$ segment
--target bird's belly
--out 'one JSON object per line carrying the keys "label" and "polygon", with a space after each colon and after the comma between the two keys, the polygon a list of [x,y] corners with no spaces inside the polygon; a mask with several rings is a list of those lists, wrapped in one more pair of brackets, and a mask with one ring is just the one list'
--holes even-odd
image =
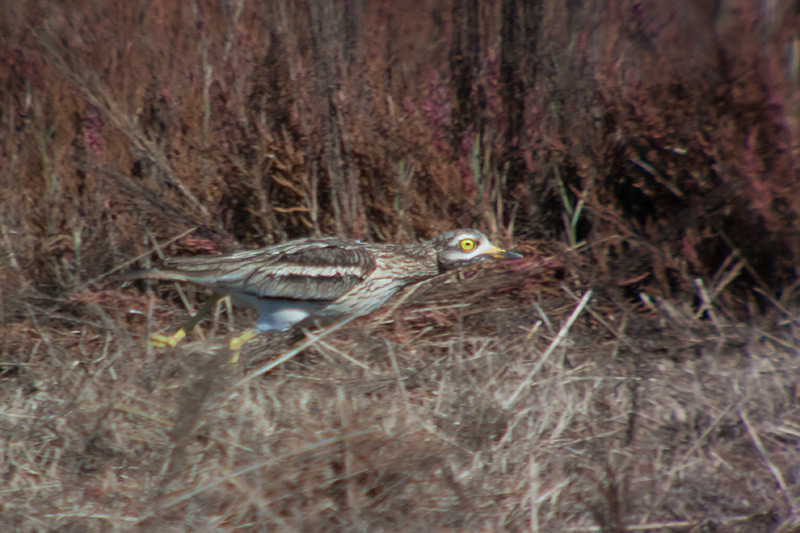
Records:
{"label": "bird's belly", "polygon": [[255,328],[256,332],[288,330],[295,325],[308,319],[324,322],[343,316],[359,316],[369,314],[384,304],[386,300],[401,288],[402,284],[389,275],[373,276],[367,283],[333,302],[267,298],[241,293],[230,293],[232,298],[237,305],[247,305],[256,309],[258,313],[258,321]]}
{"label": "bird's belly", "polygon": [[314,302],[284,299],[262,298],[256,296],[244,294],[231,294],[233,301],[239,305],[243,304],[254,308],[258,313],[258,320],[254,329],[257,333],[267,331],[286,331],[296,324],[316,314],[325,305],[319,302]]}

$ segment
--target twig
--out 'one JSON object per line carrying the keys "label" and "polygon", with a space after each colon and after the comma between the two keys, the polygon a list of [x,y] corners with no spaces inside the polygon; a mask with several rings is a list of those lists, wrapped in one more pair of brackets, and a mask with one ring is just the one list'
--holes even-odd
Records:
{"label": "twig", "polygon": [[529,387],[532,380],[549,358],[552,353],[561,343],[566,337],[571,327],[586,305],[594,292],[589,290],[583,297],[567,321],[562,327],[555,338],[534,367],[522,381],[511,395],[503,404],[503,409],[509,409],[514,405],[523,391]]}
{"label": "twig", "polygon": [[9,237],[9,231],[6,225],[2,224],[0,227],[0,233],[2,233],[3,241],[5,247],[9,258],[9,263],[12,268],[16,270],[20,270],[20,265],[16,258],[16,257],[11,241]]}
{"label": "twig", "polygon": [[529,460],[528,471],[530,497],[529,526],[531,532],[536,533],[540,532],[539,521],[539,506],[540,478],[539,472],[540,470],[538,463],[532,455]]}
{"label": "twig", "polygon": [[[624,344],[629,348],[635,348],[631,341],[626,338],[622,332],[624,327],[619,330],[614,329],[608,321],[597,312],[591,308],[587,308],[586,311],[596,320],[607,329],[610,333],[616,337],[618,341]],[[562,284],[561,289],[574,299],[578,301],[578,297],[569,288]],[[652,301],[648,304],[653,307]],[[650,299],[645,294],[645,299]]]}
{"label": "twig", "polygon": [[280,356],[257,369],[244,378],[240,380],[231,387],[231,391],[245,385],[256,378],[289,360],[302,351],[315,343],[320,339],[339,329],[354,319],[354,316],[350,316],[328,328],[324,329],[317,336],[308,336],[307,340]]}
{"label": "twig", "polygon": [[361,368],[371,374],[373,373],[369,366],[369,365],[356,359],[352,356],[342,351],[321,339],[320,336],[315,335],[309,331],[305,333],[309,338],[313,338],[320,346],[332,352],[343,359]]}
{"label": "twig", "polygon": [[704,312],[707,312],[712,322],[724,339],[725,337],[722,327],[722,325],[715,311],[712,299],[701,278],[696,278],[694,282],[698,290],[702,304],[693,317],[696,321]]}
{"label": "twig", "polygon": [[400,390],[406,408],[410,413],[411,407],[407,391],[404,385],[401,371],[391,344],[387,342],[386,345],[390,358],[393,370],[396,376],[398,389]]}
{"label": "twig", "polygon": [[[122,269],[127,267],[152,253],[154,249],[148,249],[147,251],[122,263],[110,270],[85,282],[77,287],[76,290],[80,290],[98,281],[108,277]],[[162,247],[166,246],[182,238],[196,230],[198,228],[194,227],[181,233],[160,245]]]}
{"label": "twig", "polygon": [[796,514],[796,506],[788,487],[783,477],[781,472],[774,464],[769,457],[768,453],[764,447],[758,434],[752,426],[745,412],[739,407],[738,413],[748,432],[755,447],[761,455],[780,488],[793,514]]}

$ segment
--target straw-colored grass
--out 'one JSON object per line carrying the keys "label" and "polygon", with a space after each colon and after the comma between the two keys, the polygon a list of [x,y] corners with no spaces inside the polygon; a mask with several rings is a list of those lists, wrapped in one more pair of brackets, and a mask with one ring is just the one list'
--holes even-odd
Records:
{"label": "straw-colored grass", "polygon": [[[80,303],[82,318],[48,314],[30,305],[30,327],[4,330],[4,371],[0,387],[3,524],[6,529],[107,531],[362,530],[523,530],[546,531],[745,529],[791,530],[797,495],[794,486],[798,433],[796,328],[792,322],[772,334],[746,324],[725,324],[721,330],[674,307],[642,315],[615,309],[601,290],[578,297],[549,265],[533,260],[482,267],[431,282],[390,303],[374,316],[308,333],[258,338],[246,348],[241,364],[231,367],[225,354],[226,318],[206,328],[207,341],[193,337],[169,352],[146,350],[140,333],[150,300],[131,289],[109,289],[103,301]],[[538,274],[542,299],[519,288]],[[266,373],[263,365],[286,353],[292,356]]]}

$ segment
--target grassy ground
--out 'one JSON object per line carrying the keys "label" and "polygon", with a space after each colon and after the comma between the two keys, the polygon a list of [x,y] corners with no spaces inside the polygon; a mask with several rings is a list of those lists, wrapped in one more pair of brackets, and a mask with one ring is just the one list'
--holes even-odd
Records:
{"label": "grassy ground", "polygon": [[[800,526],[800,360],[797,313],[800,122],[799,11],[792,2],[485,2],[443,1],[109,2],[0,2],[0,531],[796,531]],[[166,255],[209,254],[312,235],[337,235],[381,242],[409,242],[463,226],[479,228],[526,257],[452,273],[405,292],[372,316],[324,329],[255,338],[235,366],[228,363],[227,338],[253,323],[247,312],[230,313],[223,304],[176,350],[156,350],[145,342],[150,332],[172,332],[205,297],[194,288],[113,282],[114,273],[155,264]]]}
{"label": "grassy ground", "polygon": [[[729,322],[710,304],[715,321],[701,320],[686,307],[664,303],[647,313],[634,313],[611,303],[601,289],[589,293],[584,280],[558,278],[559,265],[535,258],[485,267],[429,283],[369,318],[306,336],[261,337],[248,346],[239,365],[231,367],[223,347],[228,323],[224,316],[203,328],[207,339],[195,337],[171,352],[144,348],[146,313],[158,327],[169,327],[179,313],[131,289],[109,288],[102,296],[71,303],[73,312],[46,312],[31,304],[29,321],[5,329],[0,403],[3,407],[3,521],[5,529],[74,531],[151,530],[521,530],[792,530],[799,435],[797,327],[791,318],[777,328]],[[264,365],[281,355],[292,358],[264,374]]]}

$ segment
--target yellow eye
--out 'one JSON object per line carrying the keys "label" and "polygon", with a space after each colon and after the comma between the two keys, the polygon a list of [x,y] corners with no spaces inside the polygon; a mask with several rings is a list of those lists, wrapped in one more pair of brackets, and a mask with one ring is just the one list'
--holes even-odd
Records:
{"label": "yellow eye", "polygon": [[465,238],[459,241],[459,246],[463,252],[470,252],[476,248],[477,244],[475,240],[471,238]]}

